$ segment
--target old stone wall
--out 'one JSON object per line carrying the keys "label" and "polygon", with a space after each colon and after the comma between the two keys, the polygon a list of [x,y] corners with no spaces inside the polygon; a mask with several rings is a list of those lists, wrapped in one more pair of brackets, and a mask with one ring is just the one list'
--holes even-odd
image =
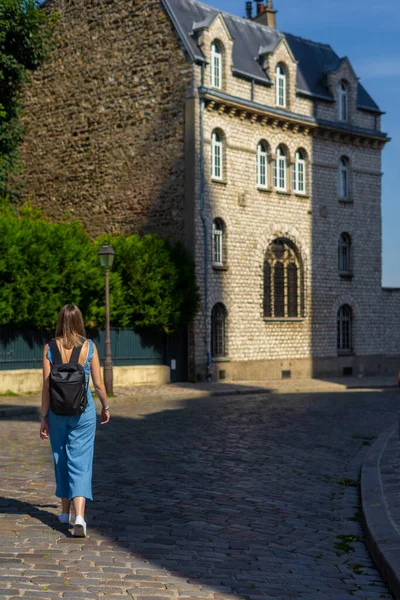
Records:
{"label": "old stone wall", "polygon": [[[382,344],[384,354],[389,357],[400,357],[400,288],[384,288],[382,291],[381,315],[383,327],[383,337]],[[399,372],[400,370],[400,360],[397,365]]]}
{"label": "old stone wall", "polygon": [[[301,128],[281,128],[270,119],[265,125],[236,111],[213,109],[212,103],[204,110],[205,208],[208,242],[208,296],[207,315],[204,314],[204,232],[200,214],[200,197],[196,193],[195,228],[197,274],[203,300],[202,307],[196,321],[196,342],[195,357],[198,373],[203,375],[206,355],[206,322],[209,336],[211,332],[210,312],[217,302],[226,306],[226,356],[212,360],[212,371],[215,377],[222,372],[233,379],[280,376],[282,370],[291,370],[294,376],[310,376],[320,373],[342,375],[344,369],[353,369],[353,373],[382,372],[383,334],[381,276],[381,149],[337,136],[305,135]],[[304,283],[304,314],[295,319],[267,319],[263,313],[263,262],[268,245],[276,238],[285,238],[295,245],[302,260]],[[271,73],[282,61],[288,68],[288,107],[299,115],[317,115],[333,121],[338,120],[337,105],[329,105],[330,114],[324,114],[327,103],[296,96],[294,83],[296,68],[284,43],[270,59]],[[353,316],[353,349],[342,356],[337,347],[337,320],[339,308],[344,304],[350,305]],[[214,268],[212,262],[212,222],[220,218],[226,226],[226,263],[223,268]],[[223,141],[223,177],[220,182],[211,177],[211,139],[213,130],[218,130]],[[277,191],[273,183],[273,165],[279,144],[286,150],[288,186],[286,192]],[[292,172],[295,154],[300,148],[306,158],[307,180],[305,194],[296,193],[293,187]],[[256,179],[257,144],[264,141],[268,150],[268,189],[259,189]],[[338,267],[338,246],[341,233],[347,233],[351,240],[351,272],[341,276]],[[224,78],[224,91],[238,98],[250,99],[251,86],[233,75]],[[349,196],[345,202],[340,199],[338,180],[340,159],[343,155],[349,160]],[[367,122],[356,106],[355,84],[350,91],[350,125],[373,129],[373,120]],[[204,38],[203,53],[216,38],[229,47],[221,22],[215,21]],[[275,90],[256,86],[254,100],[268,106],[275,107]],[[200,158],[200,100],[197,99],[195,129],[197,133],[196,154]],[[332,85],[336,85],[341,78],[351,79],[352,72],[345,62]],[[200,159],[196,166],[197,193],[200,189]],[[197,71],[196,82],[201,80]]]}
{"label": "old stone wall", "polygon": [[133,233],[155,232],[175,238],[183,238],[184,172],[184,97],[190,87],[192,67],[185,56],[172,25],[159,0],[73,0],[49,0],[45,9],[60,11],[61,17],[57,30],[57,44],[50,61],[35,76],[26,94],[24,123],[26,134],[22,153],[25,166],[26,196],[52,219],[59,220],[70,214],[83,222],[93,236],[107,231]]}

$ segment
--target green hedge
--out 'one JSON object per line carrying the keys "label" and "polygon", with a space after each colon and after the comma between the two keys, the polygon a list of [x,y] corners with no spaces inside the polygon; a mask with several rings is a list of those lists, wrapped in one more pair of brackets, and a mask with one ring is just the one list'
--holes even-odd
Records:
{"label": "green hedge", "polygon": [[130,326],[161,329],[166,332],[172,332],[192,320],[198,308],[199,298],[192,257],[181,243],[173,245],[167,240],[154,235],[147,235],[142,238],[134,235],[128,237],[107,235],[93,242],[79,222],[51,223],[42,218],[39,212],[27,206],[18,215],[10,208],[4,207],[0,212],[0,325],[8,324],[41,327],[53,329],[61,306],[70,302],[78,305],[83,312],[86,324],[91,327],[102,327],[105,320],[104,295],[104,273],[99,264],[97,252],[102,243],[106,240],[116,251],[115,263],[110,273],[110,313],[112,325],[116,327]]}

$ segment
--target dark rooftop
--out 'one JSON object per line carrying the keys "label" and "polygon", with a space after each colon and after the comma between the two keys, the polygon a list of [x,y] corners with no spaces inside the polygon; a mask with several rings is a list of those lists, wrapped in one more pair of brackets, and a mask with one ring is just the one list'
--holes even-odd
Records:
{"label": "dark rooftop", "polygon": [[[220,12],[234,41],[233,50],[233,68],[237,75],[253,79],[261,83],[270,84],[268,76],[257,59],[261,48],[265,51],[274,51],[280,42],[285,38],[298,64],[297,87],[298,92],[333,102],[333,97],[325,83],[325,76],[327,72],[337,70],[342,60],[329,45],[315,42],[292,35],[219,10],[194,0],[162,0],[191,59],[196,62],[203,62],[205,58],[196,41],[194,31],[210,25]],[[379,108],[362,85],[358,83],[358,107],[375,112],[380,112]]]}

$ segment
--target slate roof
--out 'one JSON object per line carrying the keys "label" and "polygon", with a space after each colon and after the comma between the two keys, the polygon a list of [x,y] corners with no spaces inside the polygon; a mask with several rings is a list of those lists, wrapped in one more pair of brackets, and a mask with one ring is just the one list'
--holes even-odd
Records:
{"label": "slate roof", "polygon": [[[269,86],[270,80],[257,59],[261,47],[266,51],[274,51],[284,37],[298,63],[297,88],[298,92],[330,101],[334,99],[324,82],[326,73],[337,69],[342,60],[329,45],[314,42],[258,24],[250,20],[227,13],[194,0],[162,0],[191,59],[196,62],[204,62],[205,58],[196,41],[195,31],[211,24],[217,15],[221,13],[233,40],[233,69],[237,75],[253,79]],[[358,107],[375,112],[381,112],[379,108],[362,85],[358,83]]]}

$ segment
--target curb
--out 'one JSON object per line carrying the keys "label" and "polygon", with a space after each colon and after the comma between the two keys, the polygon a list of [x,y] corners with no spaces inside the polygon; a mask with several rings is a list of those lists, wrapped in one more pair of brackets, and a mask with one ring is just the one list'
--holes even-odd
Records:
{"label": "curb", "polygon": [[384,384],[380,385],[376,384],[368,385],[363,385],[351,384],[345,387],[350,390],[353,389],[357,390],[370,389],[399,389],[399,385],[397,384]]}
{"label": "curb", "polygon": [[380,471],[380,460],[389,440],[397,431],[397,426],[393,425],[379,436],[372,446],[363,460],[361,476],[361,496],[363,519],[365,527],[366,543],[372,557],[381,574],[397,600],[400,600],[400,534],[387,509],[386,501],[383,492]]}

